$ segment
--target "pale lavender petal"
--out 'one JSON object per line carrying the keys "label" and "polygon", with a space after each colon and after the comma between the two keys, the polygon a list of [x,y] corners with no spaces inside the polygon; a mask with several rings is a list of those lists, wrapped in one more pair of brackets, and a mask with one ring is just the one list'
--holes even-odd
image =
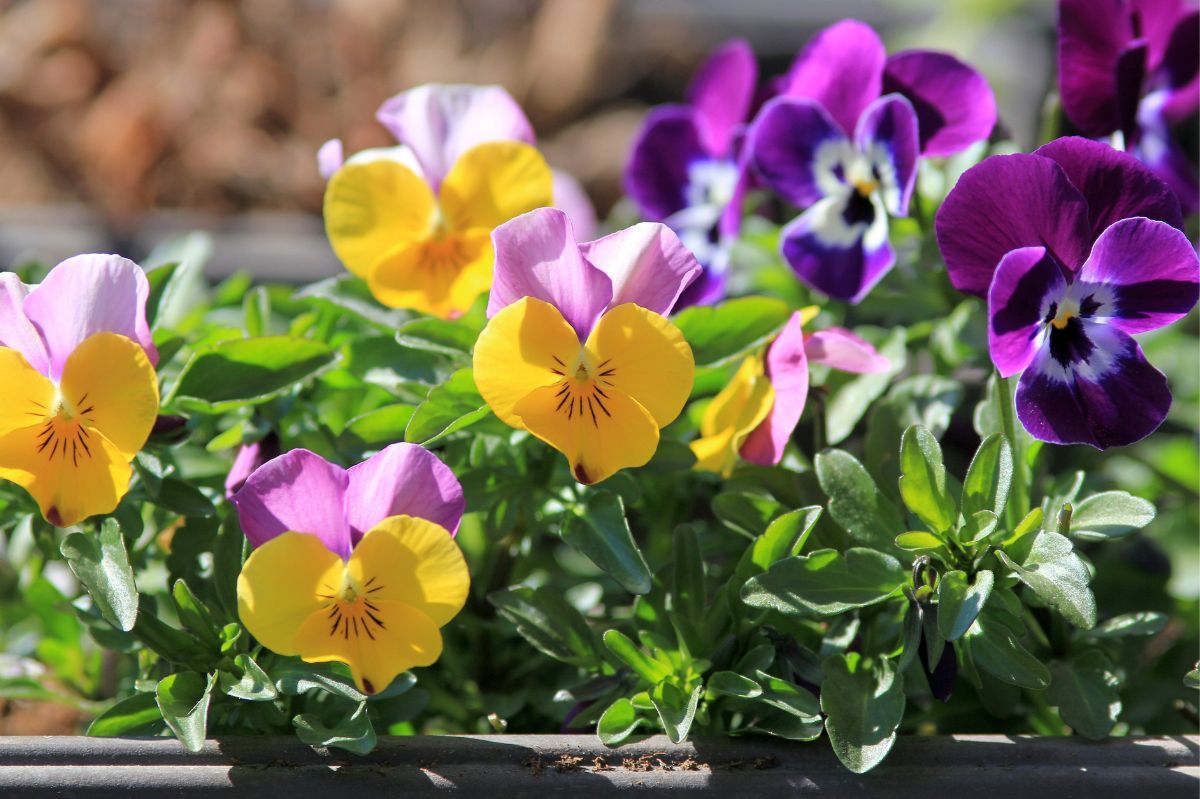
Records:
{"label": "pale lavender petal", "polygon": [[79,344],[95,333],[111,332],[123,335],[142,346],[152,363],[157,363],[157,355],[145,316],[145,307],[149,292],[149,284],[142,269],[132,261],[116,255],[97,255],[73,256],[53,268],[42,283],[30,291],[23,304],[24,314],[39,328],[46,343],[50,366],[49,377],[58,380],[67,359]]}
{"label": "pale lavender petal", "polygon": [[821,31],[797,57],[790,69],[781,94],[786,96],[809,98],[821,104],[845,131],[853,131],[863,110],[881,94],[886,51],[876,32],[865,24],[855,20],[843,20]]}
{"label": "pale lavender petal", "polygon": [[594,237],[598,226],[596,211],[584,188],[574,176],[562,170],[552,169],[554,206],[565,212],[570,220],[577,239],[587,240]]}
{"label": "pale lavender petal", "polygon": [[1100,304],[1093,315],[1128,333],[1137,333],[1155,329],[1176,321],[1186,315],[1200,299],[1200,261],[1193,246],[1182,232],[1162,222],[1141,218],[1120,220],[1107,229],[1097,240],[1077,279],[1090,290],[1095,287],[1095,302]]}
{"label": "pale lavender petal", "polygon": [[1067,269],[1077,269],[1087,257],[1093,239],[1087,203],[1060,166],[1050,159],[1036,155],[991,156],[965,172],[944,201],[935,218],[936,237],[952,283],[958,290],[985,297],[1000,259],[1011,250],[1029,246],[1044,246]]}
{"label": "pale lavender petal", "polygon": [[996,271],[988,294],[988,343],[991,359],[1002,377],[1008,377],[1026,368],[1044,343],[1046,323],[1057,303],[1063,299],[1066,283],[1060,267],[1043,247],[1026,247],[1011,251],[1005,255]]}
{"label": "pale lavender petal", "polygon": [[349,557],[352,547],[350,524],[347,519],[346,498],[349,479],[346,471],[308,450],[295,449],[269,461],[252,473],[231,500],[237,509],[242,529],[252,546],[256,547],[285,532],[300,532],[316,535],[329,550],[345,559]]}
{"label": "pale lavender petal", "polygon": [[651,221],[662,221],[688,206],[688,191],[692,165],[712,158],[703,143],[695,109],[684,106],[662,106],[652,110],[647,116],[635,139],[623,178],[625,191],[634,201],[643,217]]}
{"label": "pale lavender petal", "polygon": [[895,216],[907,216],[909,202],[916,182],[919,141],[917,117],[910,102],[900,94],[889,94],[876,100],[862,113],[856,133],[856,144],[859,150],[867,156],[888,212]]}
{"label": "pale lavender petal", "polygon": [[1089,136],[1106,136],[1120,128],[1122,119],[1117,90],[1117,69],[1122,53],[1133,40],[1132,18],[1125,0],[1059,0],[1057,56],[1059,89],[1064,112],[1074,125]]}
{"label": "pale lavender petal", "polygon": [[343,165],[344,159],[343,142],[337,138],[326,141],[318,150],[317,155],[318,171],[321,177],[327,180]]}
{"label": "pale lavender petal", "polygon": [[701,66],[688,87],[687,102],[695,108],[703,142],[712,155],[722,156],[730,152],[736,128],[747,120],[757,81],[757,67],[753,50],[745,40],[735,39],[724,44],[712,53]]}
{"label": "pale lavender petal", "polygon": [[22,305],[29,291],[14,272],[2,272],[0,276],[0,345],[20,352],[31,367],[43,374],[48,374],[50,370],[49,360],[44,342],[38,330],[26,316]]}
{"label": "pale lavender petal", "polygon": [[494,277],[487,311],[489,318],[507,306],[527,296],[551,303],[575,329],[581,342],[585,340],[595,322],[613,298],[613,285],[608,275],[588,262],[582,255],[567,215],[559,209],[539,208],[517,217],[496,228],[492,234],[495,253]]}
{"label": "pale lavender petal", "polygon": [[766,466],[777,464],[782,460],[787,445],[805,407],[809,383],[808,363],[800,313],[796,312],[789,319],[778,336],[769,346],[765,358],[765,372],[775,392],[774,403],[766,419],[747,437],[740,450],[741,456],[747,461]]}
{"label": "pale lavender petal", "polygon": [[806,207],[837,190],[837,185],[844,182],[845,163],[854,156],[852,146],[843,130],[820,104],[811,100],[782,97],[771,100],[760,110],[747,136],[748,157],[762,181],[791,204],[801,208]]}
{"label": "pale lavender petal", "polygon": [[997,110],[993,93],[984,75],[949,54],[923,50],[913,50],[896,54],[886,60],[882,91],[902,93],[912,103],[918,119],[922,154],[928,156],[946,156],[958,153],[973,143],[988,138],[996,122]]}
{"label": "pale lavender petal", "polygon": [[1171,396],[1165,375],[1147,362],[1138,344],[1125,333],[1103,324],[1087,324],[1083,326],[1090,348],[1086,358],[1077,358],[1065,365],[1051,354],[1051,347],[1042,347],[1030,367],[1022,374],[1016,394],[1016,411],[1023,425],[1035,438],[1055,444],[1087,444],[1099,449],[1130,444],[1147,436],[1160,426],[1170,408]]}
{"label": "pale lavender petal", "polygon": [[888,241],[886,212],[877,196],[868,199],[851,190],[845,197],[832,197],[820,200],[781,230],[781,254],[802,281],[832,298],[857,303],[882,279],[895,263],[895,255]]}
{"label": "pale lavender petal", "polygon": [[457,532],[466,505],[461,485],[451,470],[434,454],[415,444],[399,443],[389,446],[365,461],[350,468],[346,507],[354,543],[386,517],[401,515],[422,518],[444,527],[452,536]]}
{"label": "pale lavender petal", "polygon": [[501,140],[515,140],[532,144],[535,140],[534,132],[524,112],[504,88],[497,86],[426,84],[404,92],[386,101],[378,111],[376,117],[400,142],[412,148],[428,179],[435,187],[439,185],[458,157],[471,148],[485,142]]}
{"label": "pale lavender petal", "polygon": [[805,348],[810,364],[823,364],[841,371],[856,373],[875,373],[885,371],[891,366],[889,359],[877,352],[873,345],[846,328],[832,327],[806,335]]}
{"label": "pale lavender petal", "polygon": [[588,262],[605,273],[611,281],[612,297],[607,306],[612,307],[626,303],[633,303],[653,312],[666,316],[670,314],[684,289],[701,273],[702,268],[692,253],[666,225],[648,222],[640,223],[580,246],[581,253]]}

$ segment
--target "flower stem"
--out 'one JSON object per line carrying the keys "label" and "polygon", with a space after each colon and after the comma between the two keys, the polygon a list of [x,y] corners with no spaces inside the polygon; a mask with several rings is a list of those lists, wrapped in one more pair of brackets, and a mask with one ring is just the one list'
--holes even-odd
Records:
{"label": "flower stem", "polygon": [[1027,466],[1024,439],[1015,416],[1014,399],[1009,379],[1003,377],[997,372],[995,378],[996,393],[995,400],[998,406],[1002,432],[1012,448],[1013,466],[1012,484],[1005,512],[1006,526],[1010,530],[1014,530],[1029,509],[1029,471]]}

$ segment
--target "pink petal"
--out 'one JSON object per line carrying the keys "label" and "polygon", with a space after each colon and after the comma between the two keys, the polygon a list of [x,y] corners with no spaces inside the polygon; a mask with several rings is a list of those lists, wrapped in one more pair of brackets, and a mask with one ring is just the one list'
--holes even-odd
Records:
{"label": "pink petal", "polygon": [[29,290],[13,272],[0,273],[0,345],[19,351],[34,369],[44,374],[49,373],[49,359],[41,335],[24,313],[23,304]]}
{"label": "pink petal", "polygon": [[812,333],[806,336],[805,345],[807,355],[811,363],[824,364],[842,371],[856,373],[869,373],[886,371],[890,366],[890,360],[879,354],[871,344],[848,330],[840,327],[834,327]]}
{"label": "pink petal", "polygon": [[322,178],[328,180],[343,165],[344,159],[343,142],[337,138],[326,141],[317,151],[317,159],[318,171]]}
{"label": "pink petal", "polygon": [[664,224],[644,222],[580,246],[583,257],[611,278],[613,295],[609,307],[631,302],[663,316],[669,315],[682,292],[701,273],[702,268],[691,251],[682,244],[675,233]]}
{"label": "pink petal", "polygon": [[765,362],[767,376],[771,382],[775,392],[774,404],[766,419],[749,435],[741,447],[740,454],[747,461],[766,466],[777,464],[782,460],[787,444],[802,414],[806,401],[809,382],[808,365],[800,312],[795,312],[767,350]]}
{"label": "pink petal", "polygon": [[461,485],[451,470],[434,454],[415,444],[399,443],[390,446],[363,462],[350,468],[346,507],[352,536],[356,544],[364,533],[387,517],[404,515],[426,519],[447,529],[453,536],[457,531],[466,505]]}
{"label": "pink petal", "polygon": [[552,173],[553,183],[552,191],[555,206],[566,213],[578,238],[588,240],[594,237],[598,226],[596,211],[584,188],[574,176],[562,170],[554,169]]}

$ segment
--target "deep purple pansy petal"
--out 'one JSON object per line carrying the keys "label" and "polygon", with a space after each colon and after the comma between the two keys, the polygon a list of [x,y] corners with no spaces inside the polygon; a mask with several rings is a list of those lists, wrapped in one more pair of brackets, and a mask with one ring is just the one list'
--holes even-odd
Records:
{"label": "deep purple pansy petal", "polygon": [[562,170],[554,169],[552,173],[552,186],[554,206],[565,212],[570,220],[577,239],[588,240],[594,237],[598,226],[595,208],[584,188],[574,176]]}
{"label": "deep purple pansy petal", "polygon": [[1118,129],[1122,134],[1127,142],[1135,137],[1137,110],[1146,74],[1147,43],[1142,39],[1136,39],[1120,51],[1116,65],[1115,94]]}
{"label": "deep purple pansy petal", "polygon": [[11,272],[1,272],[0,277],[0,346],[11,348],[21,353],[30,366],[42,374],[49,374],[49,360],[44,341],[38,330],[26,316],[22,305],[30,289],[23,284],[16,274]]}
{"label": "deep purple pansy petal", "polygon": [[652,221],[663,221],[688,205],[687,193],[692,165],[712,158],[703,144],[695,110],[685,106],[662,106],[652,110],[647,116],[635,139],[623,178],[626,192],[634,201],[643,217]]}
{"label": "deep purple pansy petal", "polygon": [[1121,54],[1133,39],[1132,18],[1126,0],[1059,0],[1057,52],[1059,91],[1064,112],[1074,125],[1088,136],[1107,136],[1120,128],[1121,120],[1117,92],[1117,68]]}
{"label": "deep purple pansy petal", "polygon": [[1002,377],[1008,377],[1026,369],[1043,343],[1047,316],[1052,306],[1062,299],[1067,285],[1060,267],[1043,247],[1027,247],[1014,250],[1006,254],[999,264],[988,293],[988,343],[991,359]]}
{"label": "deep purple pansy petal", "polygon": [[877,196],[869,200],[849,191],[846,197],[832,197],[820,200],[781,230],[781,254],[802,281],[832,298],[858,303],[895,264],[895,255],[888,241],[886,212]]}
{"label": "deep purple pansy petal", "polygon": [[857,148],[866,155],[879,184],[878,188],[888,212],[895,216],[905,216],[916,180],[919,151],[919,140],[917,116],[910,102],[901,94],[889,94],[873,102],[862,114],[855,135]]}
{"label": "deep purple pansy petal", "polygon": [[532,144],[535,140],[533,129],[521,108],[503,87],[497,86],[427,84],[404,92],[384,102],[375,116],[399,141],[413,150],[429,181],[437,187],[459,156],[476,145],[489,141],[514,140]]}
{"label": "deep purple pansy petal", "polygon": [[1129,15],[1136,14],[1137,24],[1136,33],[1148,43],[1148,53],[1147,68],[1152,71],[1156,69],[1167,60],[1173,37],[1178,31],[1181,22],[1195,12],[1194,0],[1131,0]]}
{"label": "deep purple pansy petal", "polygon": [[741,456],[747,461],[766,466],[777,464],[782,460],[788,442],[802,414],[806,401],[809,382],[807,354],[800,313],[796,312],[790,318],[777,337],[768,347],[765,358],[765,372],[775,392],[774,403],[765,420],[749,434],[740,449]]}
{"label": "deep purple pansy petal", "polygon": [[728,248],[719,245],[714,251],[709,263],[704,265],[703,270],[697,278],[686,287],[675,304],[676,312],[695,305],[712,305],[725,297],[728,271]]}
{"label": "deep purple pansy petal", "polygon": [[686,96],[687,102],[696,109],[701,136],[706,149],[713,155],[722,156],[730,152],[736,128],[747,119],[757,80],[757,67],[753,50],[744,39],[733,39],[720,46],[702,64],[689,85]]}
{"label": "deep purple pansy petal", "polygon": [[495,255],[494,277],[487,310],[489,318],[527,295],[553,304],[576,331],[581,342],[585,340],[593,325],[613,297],[613,282],[605,273],[588,262],[582,255],[567,215],[559,209],[541,208],[523,214],[497,227],[492,233]]}
{"label": "deep purple pansy petal", "polygon": [[1187,152],[1173,134],[1167,114],[1168,91],[1163,90],[1151,93],[1144,98],[1139,109],[1139,138],[1131,152],[1157,177],[1168,185],[1178,201],[1183,215],[1190,215],[1200,209],[1200,176]]}
{"label": "deep purple pansy petal", "polygon": [[1103,324],[1086,325],[1086,333],[1093,349],[1089,358],[1065,368],[1051,355],[1051,347],[1043,347],[1029,368],[1022,374],[1016,394],[1016,411],[1023,425],[1035,438],[1055,444],[1087,444],[1100,449],[1130,444],[1149,435],[1162,423],[1170,407],[1171,395],[1165,375],[1146,361],[1138,344],[1125,333]]}
{"label": "deep purple pansy petal", "polygon": [[797,57],[790,68],[781,95],[808,98],[820,103],[845,131],[853,131],[862,111],[881,94],[886,51],[882,42],[874,30],[858,20],[843,20],[819,32]]}
{"label": "deep purple pansy petal", "polygon": [[1200,298],[1200,261],[1192,245],[1183,233],[1164,223],[1143,218],[1119,220],[1097,239],[1090,256],[1077,275],[1081,292],[1095,290],[1094,302],[1101,303],[1093,315],[1128,333],[1137,333],[1159,328],[1180,319],[1192,309]]}
{"label": "deep purple pansy petal", "polygon": [[847,329],[838,327],[832,327],[809,334],[805,338],[806,353],[811,364],[822,364],[838,370],[853,373],[875,373],[887,370],[891,364],[888,358],[882,355],[868,342]]}
{"label": "deep purple pansy petal", "polygon": [[835,170],[842,168],[853,148],[844,132],[819,103],[808,99],[781,97],[769,101],[759,113],[748,134],[747,140],[748,156],[761,181],[793,205],[807,207],[833,191],[842,179],[835,176]]}
{"label": "deep purple pansy petal", "polygon": [[1093,239],[1119,219],[1136,216],[1158,219],[1182,230],[1183,220],[1178,201],[1174,194],[1150,169],[1128,154],[1117,151],[1106,144],[1078,137],[1064,137],[1037,148],[1033,155],[1050,159],[1057,163],[1087,203]]}
{"label": "deep purple pansy petal", "polygon": [[691,251],[686,248],[672,230],[663,224],[646,222],[637,224],[591,242],[580,245],[579,249],[586,261],[605,273],[611,281],[612,294],[609,307],[632,302],[652,312],[665,316],[670,314],[682,292],[701,273],[702,268]]}
{"label": "deep purple pansy petal", "polygon": [[256,547],[287,531],[307,533],[317,536],[330,551],[345,559],[349,557],[352,547],[350,528],[346,514],[346,496],[349,480],[346,471],[308,450],[295,449],[267,462],[252,473],[232,500],[237,509],[242,529],[252,546]]}
{"label": "deep purple pansy petal", "polygon": [[445,528],[453,535],[457,532],[466,505],[461,485],[451,470],[434,454],[415,444],[399,443],[389,446],[370,458],[350,468],[346,505],[352,538],[355,543],[382,520],[391,516],[404,515],[426,519]]}
{"label": "deep purple pansy petal", "polygon": [[1200,10],[1193,10],[1180,17],[1172,33],[1157,76],[1163,85],[1161,89],[1167,92],[1167,99],[1164,105],[1164,113],[1167,119],[1173,122],[1183,121],[1200,107]]}
{"label": "deep purple pansy petal", "polygon": [[1060,166],[1051,160],[1037,155],[1018,154],[990,157],[965,172],[944,201],[935,218],[936,238],[952,283],[958,290],[985,297],[1000,259],[1011,250],[1028,246],[1045,246],[1056,259],[1069,269],[1077,269],[1087,257],[1092,239],[1087,203]]}
{"label": "deep purple pansy petal", "polygon": [[912,103],[918,119],[922,156],[948,156],[959,152],[975,142],[988,138],[996,122],[997,112],[994,95],[986,79],[981,73],[949,54],[935,51],[913,50],[895,54],[886,60],[883,81],[883,93],[902,93]]}
{"label": "deep purple pansy petal", "polygon": [[51,378],[57,381],[68,358],[78,345],[95,333],[112,332],[125,336],[143,347],[152,364],[157,364],[157,355],[145,316],[145,307],[150,287],[143,271],[136,263],[117,255],[88,254],[69,258],[52,269],[41,284],[30,291],[23,304],[24,313],[40,330],[47,346]]}
{"label": "deep purple pansy petal", "polygon": [[335,172],[341,168],[344,162],[344,153],[343,144],[340,139],[335,138],[327,141],[319,148],[316,156],[318,171],[322,178],[328,180]]}

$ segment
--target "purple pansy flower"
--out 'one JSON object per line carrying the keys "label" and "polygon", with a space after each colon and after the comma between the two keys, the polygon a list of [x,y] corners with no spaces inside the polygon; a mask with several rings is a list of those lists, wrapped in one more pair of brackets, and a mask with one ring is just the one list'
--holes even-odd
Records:
{"label": "purple pansy flower", "polygon": [[848,19],[823,30],[797,58],[787,76],[777,84],[782,95],[765,104],[747,134],[748,157],[764,183],[794,205],[807,209],[781,231],[781,253],[803,281],[831,297],[858,303],[894,265],[895,255],[888,241],[888,216],[906,216],[915,181],[918,157],[950,155],[989,135],[997,117],[994,99],[984,77],[949,54],[913,50],[887,57],[882,43],[870,26]]}
{"label": "purple pansy flower", "polygon": [[1200,208],[1200,187],[1194,162],[1170,133],[1173,126],[1192,117],[1200,106],[1200,14],[1194,4],[1183,0],[1060,0],[1058,27],[1058,71],[1063,110],[1072,123],[1088,136],[1103,137],[1121,131],[1125,147],[1171,186],[1188,214]]}
{"label": "purple pansy flower", "polygon": [[1070,137],[1050,143],[1031,154],[991,157],[964,173],[936,217],[937,239],[953,284],[961,290],[988,297],[990,355],[1000,375],[1007,377],[1022,371],[1016,394],[1017,414],[1028,431],[1038,439],[1058,444],[1085,443],[1101,449],[1131,443],[1153,432],[1163,421],[1172,401],[1165,376],[1148,363],[1130,334],[1161,328],[1188,313],[1200,295],[1200,260],[1182,231],[1178,203],[1170,189],[1138,161],[1099,142]]}
{"label": "purple pansy flower", "polygon": [[680,299],[680,306],[714,302],[723,296],[730,247],[741,226],[741,199],[746,189],[746,164],[740,153],[742,133],[752,108],[757,78],[757,67],[751,46],[737,38],[720,46],[700,67],[688,88],[686,104],[663,105],[649,112],[636,138],[624,177],[625,188],[645,219],[668,224],[706,269]]}

